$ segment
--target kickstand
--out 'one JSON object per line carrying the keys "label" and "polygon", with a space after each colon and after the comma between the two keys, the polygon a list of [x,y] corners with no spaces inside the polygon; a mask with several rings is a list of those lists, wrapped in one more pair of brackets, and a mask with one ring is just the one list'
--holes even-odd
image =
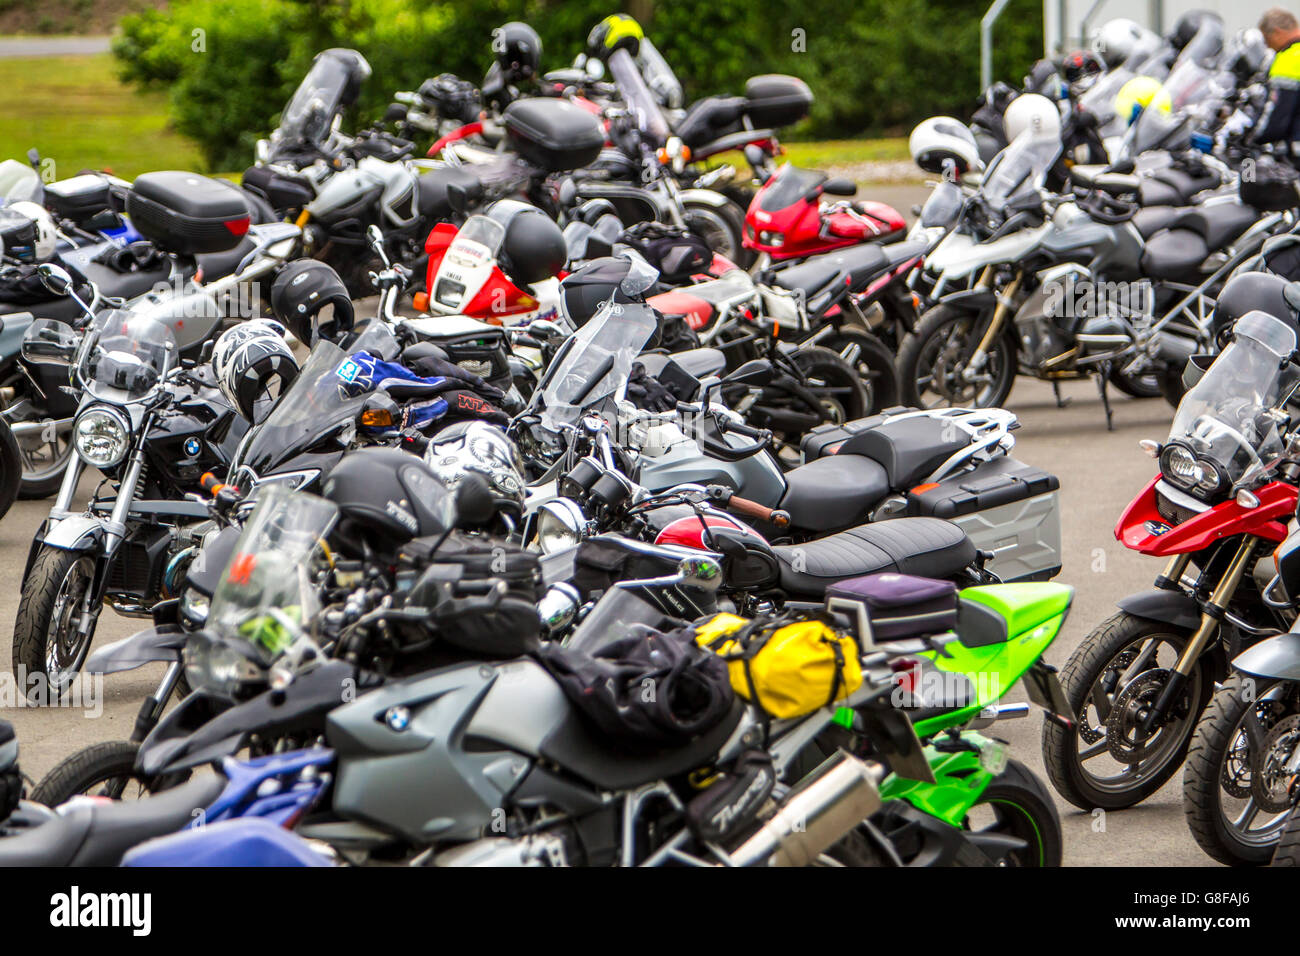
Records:
{"label": "kickstand", "polygon": [[1110,363],[1104,363],[1099,367],[1097,379],[1099,391],[1106,417],[1108,431],[1113,431],[1113,414],[1108,393],[1108,382],[1110,371]]}
{"label": "kickstand", "polygon": [[1062,396],[1060,389],[1060,382],[1054,379],[1052,383],[1057,409],[1065,409],[1070,404],[1071,399]]}

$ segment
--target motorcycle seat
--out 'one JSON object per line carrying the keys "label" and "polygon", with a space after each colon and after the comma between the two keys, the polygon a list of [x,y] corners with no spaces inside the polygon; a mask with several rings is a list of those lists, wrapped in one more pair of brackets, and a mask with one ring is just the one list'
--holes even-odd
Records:
{"label": "motorcycle seat", "polygon": [[740,123],[748,104],[747,98],[735,96],[708,96],[694,103],[688,108],[684,117],[677,124],[676,133],[685,145],[694,148],[705,144],[732,130]]}
{"label": "motorcycle seat", "polygon": [[737,699],[728,713],[716,726],[683,746],[646,754],[629,752],[610,743],[591,727],[576,709],[571,707],[563,721],[539,744],[540,755],[558,766],[600,788],[613,791],[626,790],[657,780],[677,776],[706,765],[715,757],[740,722],[745,710],[744,702]]}
{"label": "motorcycle seat", "polygon": [[458,216],[448,196],[448,187],[454,184],[461,187],[472,198],[480,197],[484,184],[472,168],[448,166],[420,175],[416,179],[419,214],[430,224],[454,221]]}
{"label": "motorcycle seat", "polygon": [[25,833],[0,840],[0,867],[23,866],[116,866],[127,850],[148,839],[178,831],[194,819],[194,811],[209,807],[226,786],[226,780],[219,775],[205,774],[181,786],[141,800],[91,804],[74,808],[65,814]]}
{"label": "motorcycle seat", "polygon": [[1227,245],[1243,233],[1260,218],[1260,213],[1252,207],[1235,202],[1216,202],[1212,204],[1196,206],[1186,210],[1170,222],[1167,228],[1189,230],[1201,236],[1210,250],[1217,250]]}
{"label": "motorcycle seat", "polygon": [[205,282],[232,274],[244,257],[256,247],[253,240],[246,236],[232,249],[221,252],[201,255],[197,257],[198,265],[202,269]]}
{"label": "motorcycle seat", "polygon": [[1169,225],[1173,220],[1186,211],[1183,207],[1170,205],[1143,207],[1134,214],[1131,221],[1144,239],[1149,238]]}
{"label": "motorcycle seat", "polygon": [[[697,348],[674,353],[667,357],[696,379],[719,374],[726,368],[726,356],[721,350],[710,348]],[[652,375],[656,374],[646,365],[647,373]],[[644,360],[647,356],[642,356],[639,360]],[[662,363],[658,368],[662,370]]]}
{"label": "motorcycle seat", "polygon": [[971,445],[966,432],[939,418],[915,417],[887,421],[876,427],[863,430],[847,439],[836,452],[836,456],[863,456],[880,464],[885,470],[890,490],[904,491],[923,481],[947,459]]}
{"label": "motorcycle seat", "polygon": [[1145,246],[1140,262],[1142,274],[1152,278],[1196,284],[1200,281],[1200,268],[1209,254],[1210,250],[1204,238],[1194,231],[1186,229],[1166,229],[1150,239]]}
{"label": "motorcycle seat", "polygon": [[943,579],[952,579],[976,561],[977,549],[960,527],[943,519],[927,517],[902,517],[867,524],[803,544],[776,546],[773,550],[780,565],[780,583],[789,595],[820,599],[829,585],[848,578],[889,572]]}
{"label": "motorcycle seat", "polygon": [[772,285],[790,291],[803,291],[806,297],[810,297],[826,288],[839,277],[845,276],[849,285],[858,287],[880,274],[889,266],[890,258],[886,248],[872,242],[811,257],[803,262],[775,272]]}
{"label": "motorcycle seat", "polygon": [[891,489],[887,471],[880,463],[860,455],[834,455],[814,460],[791,470],[786,475],[787,488],[778,507],[791,515],[791,524],[798,529],[814,532],[834,531],[866,521],[872,509]]}

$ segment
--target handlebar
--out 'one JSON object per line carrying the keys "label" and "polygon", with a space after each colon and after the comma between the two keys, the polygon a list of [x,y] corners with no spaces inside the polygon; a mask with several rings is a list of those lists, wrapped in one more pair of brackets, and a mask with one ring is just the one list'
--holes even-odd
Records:
{"label": "handlebar", "polygon": [[757,502],[738,496],[725,486],[711,485],[706,490],[709,498],[739,514],[766,522],[780,529],[789,527],[791,520],[790,514],[784,510],[768,508]]}

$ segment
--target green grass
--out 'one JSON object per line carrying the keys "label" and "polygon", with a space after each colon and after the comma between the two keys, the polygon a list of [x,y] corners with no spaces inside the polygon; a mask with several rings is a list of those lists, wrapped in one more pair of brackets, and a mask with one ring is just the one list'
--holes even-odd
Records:
{"label": "green grass", "polygon": [[783,142],[790,161],[798,166],[812,168],[826,168],[834,166],[844,166],[862,162],[910,160],[906,137],[890,138],[854,140],[835,140],[800,142]]}
{"label": "green grass", "polygon": [[34,145],[43,157],[55,161],[54,178],[66,178],[84,168],[107,169],[128,179],[148,170],[200,168],[200,154],[193,144],[168,128],[165,93],[138,93],[117,81],[111,56],[103,55],[0,59],[0,89],[5,106],[0,112],[0,158],[24,159],[26,151]]}

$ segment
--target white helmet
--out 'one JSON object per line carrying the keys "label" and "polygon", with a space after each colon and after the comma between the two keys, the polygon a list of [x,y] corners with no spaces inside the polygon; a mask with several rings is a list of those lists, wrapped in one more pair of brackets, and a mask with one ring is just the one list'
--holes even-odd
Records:
{"label": "white helmet", "polygon": [[425,461],[447,488],[454,489],[467,474],[476,473],[487,482],[499,510],[517,520],[523,514],[525,486],[521,456],[513,441],[499,428],[483,421],[457,422],[438,432],[427,447],[423,456]]}
{"label": "white helmet", "polygon": [[237,324],[224,332],[217,340],[213,351],[212,364],[219,388],[227,400],[246,420],[254,421],[259,401],[272,396],[271,389],[278,379],[278,394],[283,394],[296,378],[299,370],[297,362],[284,338],[285,330],[279,323],[264,319],[254,319]]}
{"label": "white helmet", "polygon": [[978,147],[974,136],[968,128],[958,120],[947,116],[935,116],[921,122],[911,133],[909,139],[909,151],[917,166],[928,173],[941,173],[945,160],[951,160],[956,164],[957,172],[962,175],[973,168],[978,168],[980,164]]}
{"label": "white helmet", "polygon": [[57,229],[50,213],[37,203],[29,201],[17,201],[0,206],[0,254],[27,262],[45,262],[54,255],[58,241]]}
{"label": "white helmet", "polygon": [[1101,58],[1108,68],[1113,69],[1122,64],[1144,43],[1148,36],[1155,37],[1151,32],[1132,20],[1125,18],[1115,18],[1093,31],[1090,39],[1093,51]]}
{"label": "white helmet", "polygon": [[1061,117],[1059,107],[1048,98],[1038,94],[1026,93],[1014,99],[1007,107],[1004,113],[1004,124],[1007,141],[1012,142],[1023,132],[1028,130],[1033,132],[1035,136],[1054,137],[1059,138],[1061,129]]}

